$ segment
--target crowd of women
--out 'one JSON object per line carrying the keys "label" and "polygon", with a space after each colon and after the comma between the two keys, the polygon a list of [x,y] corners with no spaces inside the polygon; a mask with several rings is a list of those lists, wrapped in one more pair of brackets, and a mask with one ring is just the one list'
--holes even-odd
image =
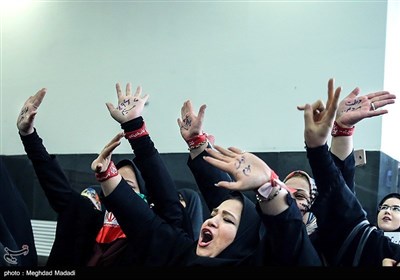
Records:
{"label": "crowd of women", "polygon": [[[334,80],[330,78],[326,103],[321,100],[297,106],[304,115],[304,138],[306,153],[312,174],[297,169],[287,175],[275,173],[267,163],[254,154],[235,147],[224,148],[218,145],[218,141],[203,129],[206,105],[201,105],[196,113],[190,99],[183,103],[177,123],[182,137],[189,149],[187,162],[210,213],[207,219],[199,222],[199,214],[191,215],[189,201],[185,202],[148,132],[142,113],[149,96],[143,93],[139,85],[134,93],[129,82],[122,91],[120,84],[116,85],[117,103],[106,103],[110,115],[121,128],[121,132],[113,136],[90,166],[102,189],[87,189],[80,194],[73,190],[55,156],[48,153],[35,125],[36,114],[48,90],[44,88],[27,99],[17,119],[17,125],[23,146],[51,206],[58,214],[55,240],[46,267],[83,267],[160,267],[301,266],[361,266],[365,267],[396,266],[400,263],[400,246],[385,236],[385,232],[398,231],[400,227],[400,194],[389,194],[379,203],[376,226],[369,223],[364,210],[354,192],[355,165],[353,151],[353,135],[356,124],[365,119],[387,114],[386,106],[395,103],[396,96],[384,90],[360,96],[360,89],[356,88],[341,100],[341,87],[335,87]],[[6,257],[6,252],[23,250],[25,244],[1,218],[1,230],[8,233],[8,241],[2,238],[0,247],[4,252],[3,265],[36,265],[34,243],[30,242],[29,252]],[[127,159],[113,163],[113,153],[123,140],[128,141],[133,151],[132,160]],[[329,135],[332,141],[328,147]],[[24,261],[30,256],[31,262]]]}

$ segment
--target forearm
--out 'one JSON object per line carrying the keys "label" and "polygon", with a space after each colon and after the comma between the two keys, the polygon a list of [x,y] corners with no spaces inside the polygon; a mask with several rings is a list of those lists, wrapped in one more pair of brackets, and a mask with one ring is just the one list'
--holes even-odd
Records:
{"label": "forearm", "polygon": [[[277,187],[273,189],[273,190],[269,196],[269,198],[263,198],[259,200],[259,202],[260,208],[263,214],[272,216],[276,216],[280,214],[289,208],[288,199],[288,195],[290,196],[287,190]],[[257,196],[260,198],[260,195]]]}
{"label": "forearm", "polygon": [[23,144],[28,157],[31,161],[40,184],[45,193],[48,200],[52,208],[58,213],[62,211],[69,203],[73,191],[67,178],[54,155],[53,156],[49,154],[43,144],[43,142],[35,130],[33,133],[25,136],[20,135]]}
{"label": "forearm", "polygon": [[335,136],[337,137],[332,137],[331,144],[331,152],[341,160],[345,159],[352,153],[353,149],[353,137],[351,136]]}
{"label": "forearm", "polygon": [[[144,136],[129,138],[129,142],[136,156],[134,161],[140,171],[143,178],[146,184],[146,188],[151,200],[154,204],[154,211],[169,223],[181,227],[183,222],[182,210],[175,184],[175,183],[166,166],[149,135],[147,131],[145,131]],[[144,127],[144,122],[142,117],[139,117],[123,124],[120,126],[124,129],[125,133],[129,133],[133,131],[137,131]]]}
{"label": "forearm", "polygon": [[[267,235],[268,245],[267,249],[269,249],[273,259],[271,264],[282,266],[321,266],[321,261],[308,236],[299,210],[294,199],[287,193],[282,197],[286,206],[285,210],[276,215],[262,215],[263,222],[268,231]],[[269,203],[261,203],[260,206],[261,206]],[[275,197],[271,202],[275,200]]]}
{"label": "forearm", "polygon": [[204,149],[203,152],[193,159],[189,157],[187,164],[191,171],[196,181],[198,187],[210,211],[211,210],[218,206],[223,200],[230,191],[228,189],[215,187],[217,186],[214,185],[220,181],[233,181],[229,175],[229,174],[213,166],[204,160],[203,156],[209,155]]}
{"label": "forearm", "polygon": [[311,209],[318,221],[318,229],[325,242],[332,244],[332,248],[338,247],[353,227],[362,220],[366,219],[365,214],[361,205],[355,196],[346,185],[341,173],[334,163],[332,157],[329,153],[327,144],[316,148],[307,148],[307,155],[319,193]]}
{"label": "forearm", "polygon": [[343,160],[339,159],[336,155],[332,154],[331,155],[335,163],[335,164],[340,171],[346,183],[346,184],[353,193],[355,192],[355,181],[354,183],[355,177],[355,162],[354,153],[353,151]]}

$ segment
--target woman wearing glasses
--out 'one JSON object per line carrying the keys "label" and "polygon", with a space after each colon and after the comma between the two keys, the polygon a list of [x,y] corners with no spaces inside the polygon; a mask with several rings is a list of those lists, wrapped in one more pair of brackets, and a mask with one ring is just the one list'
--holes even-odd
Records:
{"label": "woman wearing glasses", "polygon": [[395,232],[400,231],[400,193],[390,193],[384,197],[381,201],[378,206],[377,223],[377,227],[382,230],[386,232]]}

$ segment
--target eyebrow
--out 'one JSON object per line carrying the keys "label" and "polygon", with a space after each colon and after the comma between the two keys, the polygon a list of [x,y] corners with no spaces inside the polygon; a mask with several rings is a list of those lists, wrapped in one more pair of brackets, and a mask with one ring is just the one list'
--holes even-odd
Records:
{"label": "eyebrow", "polygon": [[395,205],[382,204],[382,206],[395,207],[399,207],[400,209],[400,205],[393,204]]}
{"label": "eyebrow", "polygon": [[[235,219],[236,222],[238,220],[234,214],[226,210],[222,210],[222,215],[226,215],[230,216]],[[218,208],[214,208],[211,213],[211,214],[219,211],[219,209]]]}

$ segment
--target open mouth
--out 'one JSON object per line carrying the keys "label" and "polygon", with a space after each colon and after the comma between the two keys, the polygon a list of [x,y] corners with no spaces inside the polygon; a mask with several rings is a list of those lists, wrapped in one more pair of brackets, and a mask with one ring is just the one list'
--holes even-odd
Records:
{"label": "open mouth", "polygon": [[201,232],[201,237],[198,243],[198,244],[200,247],[204,247],[208,246],[211,242],[213,238],[213,236],[210,230],[206,229],[203,229]]}

